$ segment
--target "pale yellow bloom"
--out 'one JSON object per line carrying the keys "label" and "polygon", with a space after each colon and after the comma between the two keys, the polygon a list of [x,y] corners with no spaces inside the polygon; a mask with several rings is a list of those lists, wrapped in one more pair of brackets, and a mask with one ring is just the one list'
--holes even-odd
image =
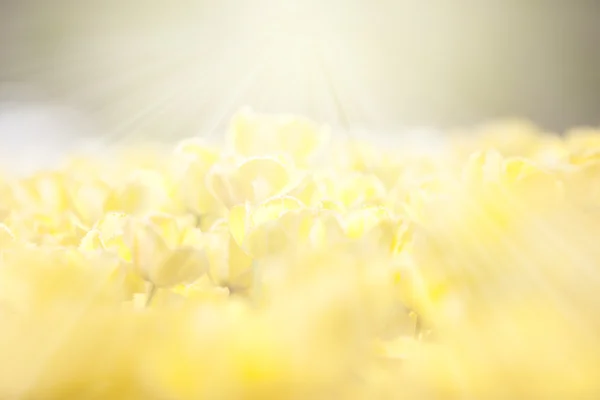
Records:
{"label": "pale yellow bloom", "polygon": [[160,216],[151,216],[143,220],[129,220],[124,228],[123,241],[131,252],[131,261],[142,277],[157,287],[167,287],[195,281],[207,271],[208,261],[205,250],[194,234],[190,232],[191,228],[180,230],[175,221],[171,217]]}
{"label": "pale yellow bloom", "polygon": [[238,204],[246,202],[259,203],[271,197],[282,194],[291,182],[291,172],[285,163],[274,157],[256,157],[243,160],[236,165],[230,164],[215,165],[207,174],[206,181],[208,187],[212,194],[228,208]]}
{"label": "pale yellow bloom", "polygon": [[233,117],[230,129],[230,138],[231,145],[236,152],[244,156],[259,156],[275,154],[282,154],[291,156],[299,165],[305,165],[315,153],[329,139],[329,132],[327,127],[320,127],[306,119],[289,116],[269,116],[256,114],[250,108],[241,111]]}
{"label": "pale yellow bloom", "polygon": [[529,124],[515,121],[457,133],[432,151],[386,145],[373,140],[332,142],[323,158],[316,158],[329,136],[327,129],[302,118],[261,115],[245,110],[234,117],[226,144],[210,144],[197,137],[180,142],[175,149],[137,147],[102,158],[75,159],[57,171],[44,171],[25,178],[0,178],[0,398],[15,399],[331,399],[353,400],[376,399],[479,398],[483,399],[598,398],[600,362],[598,298],[600,254],[600,129],[581,129],[556,138]]}

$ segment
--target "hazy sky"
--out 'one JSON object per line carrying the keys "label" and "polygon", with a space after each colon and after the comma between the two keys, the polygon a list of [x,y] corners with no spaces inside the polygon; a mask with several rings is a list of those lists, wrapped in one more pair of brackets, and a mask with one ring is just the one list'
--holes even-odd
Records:
{"label": "hazy sky", "polygon": [[600,3],[594,1],[426,0],[287,0],[132,0],[1,0],[0,17],[0,83],[27,83],[31,91],[27,95],[5,90],[3,99],[47,98],[81,110],[109,137],[183,136],[221,129],[228,116],[242,105],[249,104],[262,111],[302,113],[334,124],[347,118],[352,125],[378,129],[425,125],[446,126],[471,124],[493,118],[523,116],[556,130],[577,124],[598,124],[600,120]]}

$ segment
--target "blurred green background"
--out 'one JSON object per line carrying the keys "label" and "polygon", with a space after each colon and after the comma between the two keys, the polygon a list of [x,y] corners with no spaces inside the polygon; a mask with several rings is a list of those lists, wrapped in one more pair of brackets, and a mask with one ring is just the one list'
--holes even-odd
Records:
{"label": "blurred green background", "polygon": [[[76,108],[99,128],[95,131],[117,138],[133,135],[137,137],[187,136],[217,129],[236,108],[247,103],[262,111],[297,112],[332,123],[348,120],[352,126],[384,131],[416,126],[450,127],[475,124],[487,120],[514,116],[532,119],[548,129],[561,130],[574,125],[597,125],[600,121],[600,1],[435,0],[333,0],[325,1],[209,0],[94,0],[4,0],[0,1],[0,81],[4,86],[0,101],[15,102],[39,98]],[[242,77],[258,63],[252,55],[262,48],[261,35],[284,39],[284,30],[294,30],[289,37],[318,41],[322,55],[297,55],[300,47],[274,51],[276,59],[244,86]],[[34,89],[28,92],[18,89],[25,86]]]}

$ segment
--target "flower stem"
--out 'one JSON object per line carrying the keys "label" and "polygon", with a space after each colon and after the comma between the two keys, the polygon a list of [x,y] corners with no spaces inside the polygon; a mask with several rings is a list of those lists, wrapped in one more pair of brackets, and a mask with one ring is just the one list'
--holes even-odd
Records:
{"label": "flower stem", "polygon": [[157,288],[155,284],[153,283],[149,283],[149,285],[146,297],[145,307],[147,308],[150,306],[153,299],[156,293]]}

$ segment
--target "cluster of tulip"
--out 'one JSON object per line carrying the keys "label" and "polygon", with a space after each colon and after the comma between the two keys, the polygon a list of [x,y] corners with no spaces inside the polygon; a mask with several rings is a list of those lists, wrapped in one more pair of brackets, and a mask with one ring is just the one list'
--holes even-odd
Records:
{"label": "cluster of tulip", "polygon": [[66,166],[24,177],[2,177],[0,189],[0,399],[308,399],[597,398],[600,394],[600,311],[600,248],[594,238],[600,231],[600,131],[579,129],[561,136],[547,134],[525,123],[508,123],[448,134],[436,153],[416,152],[406,145],[379,147],[374,143],[335,139],[326,128],[297,117],[259,115],[245,109],[233,118],[225,146],[214,146],[199,139],[184,140],[173,149],[129,150],[122,155],[68,160]]}

